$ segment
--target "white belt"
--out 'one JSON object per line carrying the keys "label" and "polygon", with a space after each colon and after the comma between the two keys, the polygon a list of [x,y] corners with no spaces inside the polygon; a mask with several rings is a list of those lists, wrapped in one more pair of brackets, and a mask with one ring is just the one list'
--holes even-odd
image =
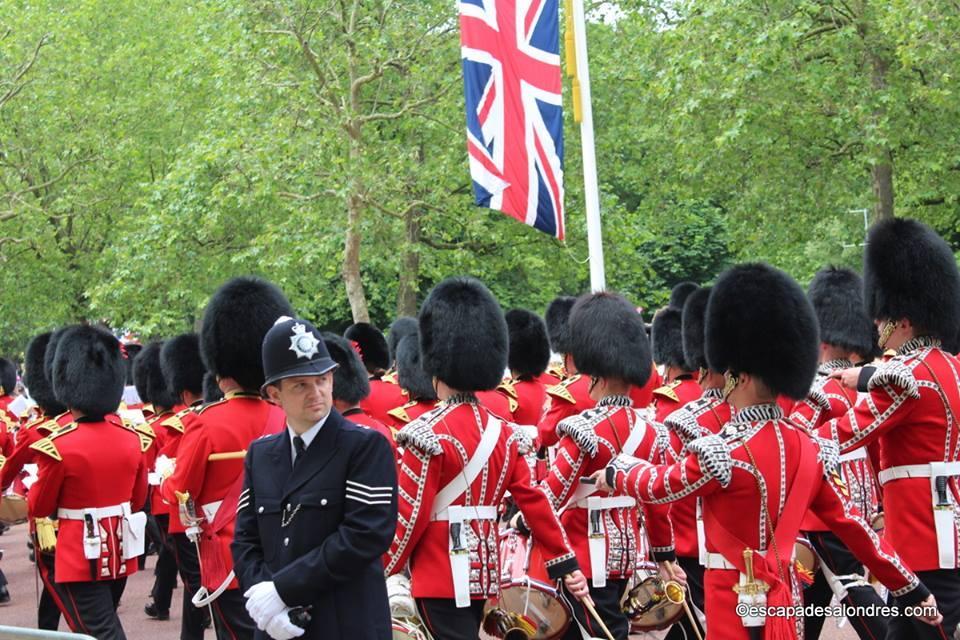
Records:
{"label": "white belt", "polygon": [[940,476],[956,476],[960,475],[960,462],[933,463],[906,465],[892,467],[882,470],[878,475],[879,481],[881,485],[894,480],[910,478],[928,478]]}
{"label": "white belt", "polygon": [[623,508],[633,508],[636,504],[636,500],[628,496],[620,496],[606,497],[592,496],[578,501],[575,506],[586,509],[588,538],[588,545],[592,576],[591,580],[595,588],[602,588],[606,586],[607,574],[607,538],[603,521],[601,515],[593,515],[614,509]]}
{"label": "white belt", "polygon": [[946,491],[947,505],[940,506],[935,480],[941,477],[960,477],[960,462],[953,461],[897,466],[882,470],[879,474],[879,480],[881,485],[894,480],[910,478],[930,478],[931,503],[938,549],[939,565],[941,569],[956,569],[956,524],[954,514],[955,500],[948,484]]}
{"label": "white belt", "polygon": [[[497,508],[493,506],[453,506],[447,508],[436,514],[432,518],[433,521],[453,521],[460,522],[472,520],[495,520],[497,516]],[[454,510],[455,515],[451,517],[451,510]]]}
{"label": "white belt", "polygon": [[840,455],[839,459],[840,463],[842,463],[864,459],[867,457],[867,452],[865,447],[861,447],[859,448]]}
{"label": "white belt", "polygon": [[106,507],[79,509],[59,508],[57,511],[58,518],[72,520],[84,520],[85,515],[89,514],[96,520],[111,517],[118,517],[124,515],[125,511],[129,513],[130,506],[128,502],[120,504]]}
{"label": "white belt", "polygon": [[448,506],[433,516],[434,521],[448,521],[448,549],[456,604],[459,609],[470,605],[470,550],[464,543],[464,531],[465,527],[464,522],[475,520],[495,521],[497,517],[497,508],[493,506]]}
{"label": "white belt", "polygon": [[703,566],[708,569],[738,570],[733,564],[726,560],[722,554],[714,552],[707,552]]}

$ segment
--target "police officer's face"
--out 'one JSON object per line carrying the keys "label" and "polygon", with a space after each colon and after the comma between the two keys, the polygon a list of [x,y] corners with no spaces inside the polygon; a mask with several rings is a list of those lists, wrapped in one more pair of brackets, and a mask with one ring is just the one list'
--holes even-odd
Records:
{"label": "police officer's face", "polygon": [[307,430],[328,414],[332,405],[333,373],[320,375],[291,377],[279,381],[280,385],[271,385],[268,389],[268,395],[285,411],[290,427],[299,433]]}

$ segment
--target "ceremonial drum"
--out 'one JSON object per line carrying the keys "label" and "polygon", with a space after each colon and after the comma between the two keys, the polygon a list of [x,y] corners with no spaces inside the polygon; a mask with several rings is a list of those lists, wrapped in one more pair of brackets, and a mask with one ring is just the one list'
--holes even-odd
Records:
{"label": "ceremonial drum", "polygon": [[500,559],[501,575],[499,596],[488,601],[485,607],[482,629],[489,635],[507,640],[555,640],[563,636],[571,622],[571,614],[547,574],[543,558],[538,549],[513,530],[508,530],[500,538]]}
{"label": "ceremonial drum", "polygon": [[11,493],[0,497],[0,522],[9,525],[19,524],[26,521],[28,517],[28,507],[26,498],[20,495]]}
{"label": "ceremonial drum", "polygon": [[621,610],[631,619],[631,633],[639,633],[666,629],[676,622],[684,613],[683,603],[685,596],[684,587],[675,581],[664,581],[659,575],[657,563],[645,562],[639,564],[632,579],[633,586],[627,591],[621,604]]}
{"label": "ceremonial drum", "polygon": [[798,536],[794,548],[794,567],[797,573],[801,583],[805,588],[813,583],[816,573],[819,568],[820,561],[811,544],[805,537]]}

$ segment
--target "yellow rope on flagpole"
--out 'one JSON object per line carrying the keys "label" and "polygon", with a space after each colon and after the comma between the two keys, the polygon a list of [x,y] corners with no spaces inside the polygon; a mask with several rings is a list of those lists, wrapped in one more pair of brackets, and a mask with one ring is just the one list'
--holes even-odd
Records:
{"label": "yellow rope on flagpole", "polygon": [[565,5],[565,30],[564,39],[567,74],[572,80],[572,100],[575,122],[579,124],[582,120],[580,83],[577,72],[575,39],[572,0],[566,0]]}

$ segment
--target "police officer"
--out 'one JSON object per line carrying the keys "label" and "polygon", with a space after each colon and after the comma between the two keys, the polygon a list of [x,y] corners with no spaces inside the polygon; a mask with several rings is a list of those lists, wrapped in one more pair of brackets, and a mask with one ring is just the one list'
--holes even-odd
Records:
{"label": "police officer", "polygon": [[397,514],[397,477],[392,447],[379,432],[350,423],[333,406],[333,371],[336,367],[319,332],[306,320],[283,318],[267,334],[263,341],[264,393],[284,410],[287,418],[286,430],[251,443],[245,462],[244,486],[238,507],[233,552],[235,570],[247,600],[246,609],[260,630],[255,637],[282,640],[294,637],[337,639],[391,639],[392,627],[381,558],[393,539]]}

